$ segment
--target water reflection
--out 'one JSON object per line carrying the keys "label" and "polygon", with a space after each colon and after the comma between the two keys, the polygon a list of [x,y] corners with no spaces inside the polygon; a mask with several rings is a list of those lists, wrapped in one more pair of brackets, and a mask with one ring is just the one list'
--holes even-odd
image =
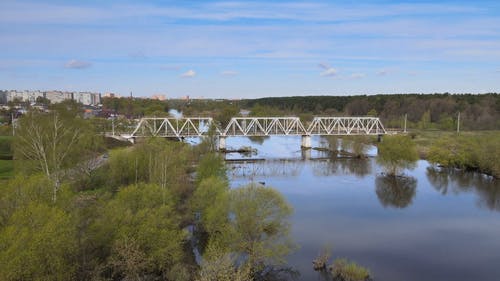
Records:
{"label": "water reflection", "polygon": [[275,160],[268,160],[262,161],[254,160],[250,160],[232,161],[228,163],[228,171],[230,178],[248,178],[252,180],[256,177],[294,177],[299,175],[304,165],[302,161],[298,160],[282,160],[279,159]]}
{"label": "water reflection", "polygon": [[500,182],[492,177],[477,173],[454,169],[439,168],[437,167],[431,166],[427,168],[426,174],[429,181],[434,188],[442,194],[445,195],[450,193],[457,194],[463,192],[475,192],[479,197],[479,205],[487,208],[491,210],[500,211]]}
{"label": "water reflection", "polygon": [[322,158],[312,159],[305,161],[301,159],[295,159],[279,159],[257,160],[246,159],[236,160],[232,159],[228,164],[228,173],[231,178],[246,178],[253,179],[257,177],[295,177],[299,176],[306,165],[311,167],[314,176],[329,176],[341,174],[348,175],[354,175],[357,177],[363,177],[371,173],[372,169],[372,161],[369,159],[326,159]]}
{"label": "water reflection", "polygon": [[327,176],[341,174],[352,174],[358,177],[363,177],[371,173],[372,167],[372,162],[368,159],[360,159],[356,158],[340,159],[333,158],[326,161],[316,161],[312,163],[313,171],[314,176]]}
{"label": "water reflection", "polygon": [[378,176],[375,181],[376,189],[376,193],[378,198],[380,202],[384,207],[405,208],[412,204],[414,198],[416,194],[416,190],[417,182],[416,178],[412,177],[392,176]]}

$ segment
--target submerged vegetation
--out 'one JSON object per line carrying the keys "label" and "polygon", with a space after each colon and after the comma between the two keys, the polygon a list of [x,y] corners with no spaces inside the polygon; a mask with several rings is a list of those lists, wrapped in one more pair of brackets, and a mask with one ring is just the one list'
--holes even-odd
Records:
{"label": "submerged vegetation", "polygon": [[313,260],[313,269],[320,272],[325,280],[346,281],[365,281],[372,280],[371,277],[370,271],[366,268],[344,258],[337,258],[333,261],[331,265],[327,267],[327,264],[331,256],[331,252],[328,248],[324,248],[320,253],[317,258]]}
{"label": "submerged vegetation", "polygon": [[480,136],[474,136],[463,135],[452,137],[444,137],[439,139],[430,146],[428,160],[432,163],[438,164],[447,167],[452,167],[475,170],[500,178],[500,134],[496,133]]}
{"label": "submerged vegetation", "polygon": [[401,135],[396,136],[388,136],[384,137],[383,141],[378,145],[378,151],[377,162],[385,168],[388,175],[391,176],[396,176],[401,170],[406,169],[410,169],[414,167],[418,158],[416,147],[413,141],[407,136]]}

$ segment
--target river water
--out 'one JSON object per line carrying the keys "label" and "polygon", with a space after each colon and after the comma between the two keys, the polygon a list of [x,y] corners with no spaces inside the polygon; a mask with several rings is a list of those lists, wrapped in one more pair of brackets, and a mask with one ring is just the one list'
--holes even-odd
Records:
{"label": "river water", "polygon": [[[332,248],[332,258],[345,257],[369,268],[374,280],[395,281],[451,280],[456,281],[465,280],[500,281],[500,182],[479,174],[435,169],[425,161],[419,161],[415,169],[404,173],[408,176],[394,181],[382,176],[383,169],[377,165],[373,157],[367,160],[347,159],[327,160],[321,152],[311,150],[311,155],[305,155],[300,149],[300,137],[271,137],[262,143],[244,138],[227,138],[227,147],[253,146],[258,152],[253,155],[227,154],[226,159],[254,158],[261,161],[228,162],[229,174],[232,189],[247,184],[252,181],[264,183],[279,190],[294,208],[294,213],[291,218],[291,236],[300,248],[287,258],[288,264],[300,272],[299,280],[325,280],[312,269],[312,261],[325,246]],[[323,139],[313,138],[313,146],[319,146]],[[374,156],[377,150],[373,147],[369,153]]]}

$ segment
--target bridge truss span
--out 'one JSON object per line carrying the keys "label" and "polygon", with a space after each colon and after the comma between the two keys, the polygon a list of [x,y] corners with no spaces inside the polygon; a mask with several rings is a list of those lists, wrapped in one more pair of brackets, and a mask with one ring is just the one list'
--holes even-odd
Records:
{"label": "bridge truss span", "polygon": [[298,117],[239,117],[235,118],[232,118],[226,128],[222,132],[222,136],[258,136],[281,135],[306,135],[307,131]]}
{"label": "bridge truss span", "polygon": [[131,138],[140,137],[147,137],[151,136],[162,137],[175,137],[179,138],[188,137],[200,137],[207,134],[211,125],[214,123],[212,118],[197,117],[183,118],[178,119],[176,118],[154,118],[141,118],[135,129],[130,136]]}
{"label": "bridge truss span", "polygon": [[300,118],[296,117],[233,117],[224,129],[219,128],[213,119],[208,117],[187,117],[185,118],[141,118],[131,135],[121,135],[133,142],[135,138],[155,136],[156,137],[173,137],[181,139],[188,137],[200,137],[208,135],[211,127],[215,127],[214,136],[218,137],[219,145],[220,149],[225,149],[225,141],[226,137],[242,136],[289,136],[291,135],[302,136],[302,147],[311,148],[311,135],[383,135],[388,134],[378,117],[314,117],[307,127],[301,122]]}
{"label": "bridge truss span", "polygon": [[387,134],[385,129],[379,118],[373,117],[315,117],[311,123],[307,130],[309,135],[376,135]]}

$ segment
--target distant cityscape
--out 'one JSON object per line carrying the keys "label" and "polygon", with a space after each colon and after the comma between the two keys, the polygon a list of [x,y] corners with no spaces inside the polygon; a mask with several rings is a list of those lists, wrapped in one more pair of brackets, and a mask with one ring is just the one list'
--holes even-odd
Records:
{"label": "distant cityscape", "polygon": [[[46,99],[52,103],[59,103],[66,100],[73,100],[87,106],[96,106],[102,103],[102,98],[106,97],[111,98],[120,98],[121,95],[113,93],[105,93],[105,94],[90,92],[62,91],[54,90],[50,91],[30,90],[26,90],[22,91],[18,90],[0,90],[0,104],[7,104],[10,102],[23,102],[36,103],[42,99]],[[166,100],[166,96],[162,94],[156,94],[149,97],[143,97],[162,101]],[[181,99],[189,99],[188,95],[187,97]]]}

